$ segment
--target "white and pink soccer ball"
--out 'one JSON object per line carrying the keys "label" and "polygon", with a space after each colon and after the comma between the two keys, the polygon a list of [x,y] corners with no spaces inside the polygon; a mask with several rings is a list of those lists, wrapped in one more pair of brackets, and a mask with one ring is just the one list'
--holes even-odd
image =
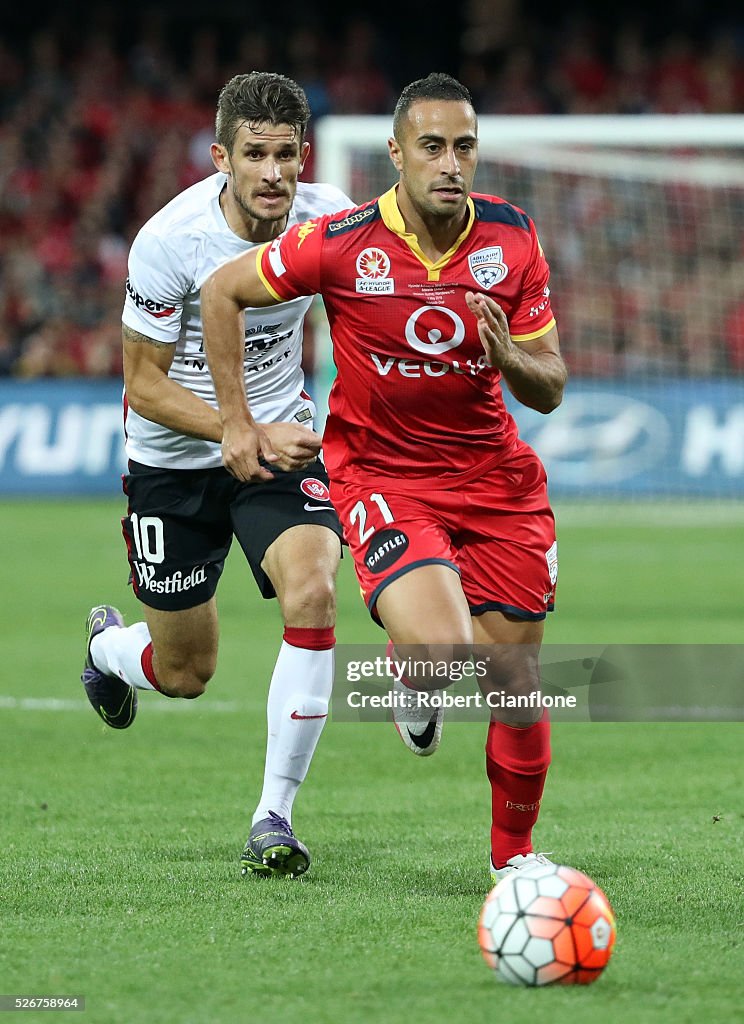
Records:
{"label": "white and pink soccer ball", "polygon": [[548,863],[534,865],[513,872],[500,881],[490,892],[482,908],[478,928],[478,939],[484,959],[501,981],[520,986],[540,986],[552,984],[589,984],[596,980],[607,964],[612,954],[616,935],[615,917],[606,896],[587,875],[571,867]]}

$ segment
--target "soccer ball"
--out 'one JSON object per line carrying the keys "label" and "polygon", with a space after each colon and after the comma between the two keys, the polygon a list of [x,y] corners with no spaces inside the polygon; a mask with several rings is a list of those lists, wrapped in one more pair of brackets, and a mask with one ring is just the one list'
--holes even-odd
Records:
{"label": "soccer ball", "polygon": [[596,980],[610,959],[616,936],[615,918],[607,898],[589,877],[576,869],[562,865],[537,863],[510,873],[493,888],[486,899],[479,918],[478,939],[484,959],[500,980],[514,985],[537,986],[552,984],[588,984]]}

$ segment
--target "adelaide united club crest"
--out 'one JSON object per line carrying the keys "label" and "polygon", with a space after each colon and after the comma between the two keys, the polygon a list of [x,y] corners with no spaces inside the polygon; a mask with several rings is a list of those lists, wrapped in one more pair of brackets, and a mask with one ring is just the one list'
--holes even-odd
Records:
{"label": "adelaide united club crest", "polygon": [[470,272],[481,289],[487,291],[505,279],[509,270],[508,266],[503,262],[503,253],[500,245],[478,250],[468,256],[468,261]]}

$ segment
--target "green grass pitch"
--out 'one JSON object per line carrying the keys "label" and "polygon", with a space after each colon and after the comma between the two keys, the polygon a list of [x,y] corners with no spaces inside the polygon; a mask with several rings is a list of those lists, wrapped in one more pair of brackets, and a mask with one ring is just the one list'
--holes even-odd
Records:
{"label": "green grass pitch", "polygon": [[[741,1012],[744,914],[742,879],[742,726],[738,724],[558,724],[554,731],[554,756],[537,836],[539,847],[591,874],[609,895],[618,916],[618,948],[604,976],[592,988],[517,990],[498,984],[481,960],[475,937],[477,914],[490,883],[486,872],[489,814],[481,724],[448,723],[441,750],[431,761],[412,758],[389,725],[330,723],[295,809],[295,826],[316,858],[310,874],[299,881],[240,879],[238,859],[258,792],[263,758],[265,689],[281,633],[277,608],[259,599],[238,549],[232,553],[219,593],[222,633],[219,668],[204,698],[189,703],[142,695],[136,726],[121,735],[105,728],[85,702],[80,682],[83,621],[91,604],[104,600],[120,605],[129,622],[139,617],[128,589],[116,502],[2,503],[3,662],[0,701],[2,852],[0,863],[0,994],[85,995],[87,1024],[252,1024],[266,1020],[336,1024],[425,1021],[675,1024],[734,1021]],[[741,640],[741,525],[601,524],[567,514],[560,529],[561,577],[558,608],[545,635],[551,643],[727,643]],[[347,558],[340,576],[339,641],[382,643],[382,633],[366,619]],[[26,1013],[23,1018],[49,1023],[50,1013]]]}

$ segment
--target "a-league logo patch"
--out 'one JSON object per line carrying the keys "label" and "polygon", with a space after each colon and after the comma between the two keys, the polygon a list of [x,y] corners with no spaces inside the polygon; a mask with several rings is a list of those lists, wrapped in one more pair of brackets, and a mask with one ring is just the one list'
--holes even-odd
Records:
{"label": "a-league logo patch", "polygon": [[356,292],[363,293],[390,294],[394,292],[394,280],[389,277],[391,266],[390,258],[385,251],[377,247],[368,247],[358,254],[356,262],[356,269],[358,276],[356,280]]}
{"label": "a-league logo patch", "polygon": [[503,253],[500,245],[479,250],[469,255],[468,262],[472,276],[480,287],[487,291],[502,281],[507,276],[509,268],[503,261]]}
{"label": "a-league logo patch", "polygon": [[316,478],[306,478],[301,481],[300,486],[303,493],[308,497],[318,501],[330,501],[330,494],[327,486],[320,480]]}

